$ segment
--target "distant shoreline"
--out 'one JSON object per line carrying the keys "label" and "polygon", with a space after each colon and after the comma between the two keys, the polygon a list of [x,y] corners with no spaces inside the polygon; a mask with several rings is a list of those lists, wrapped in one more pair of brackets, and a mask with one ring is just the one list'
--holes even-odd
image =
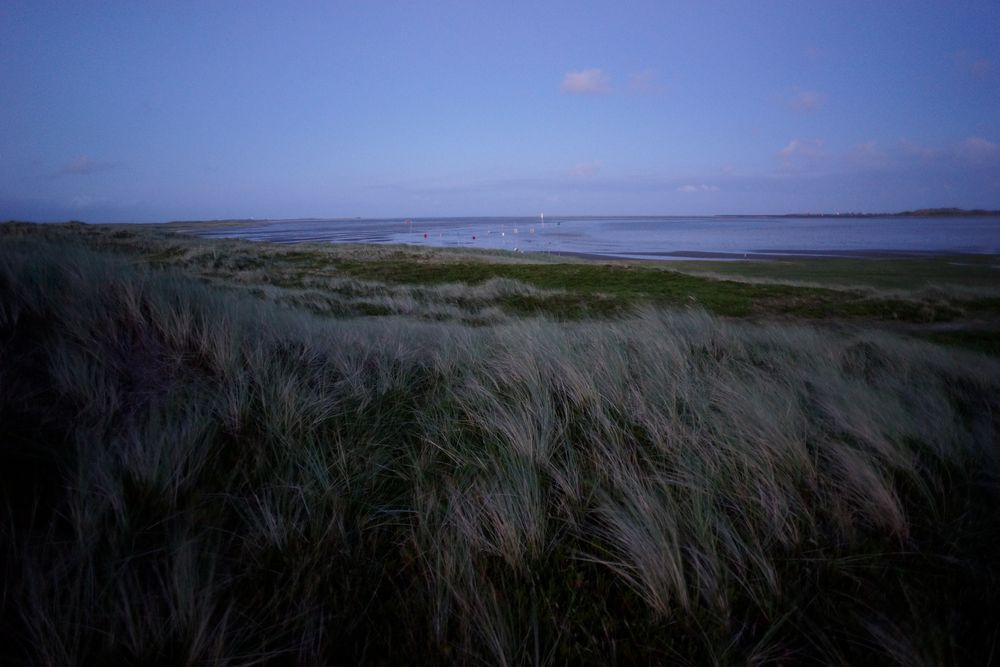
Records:
{"label": "distant shoreline", "polygon": [[[656,214],[642,215],[564,215],[552,214],[548,219],[552,222],[569,219],[610,219],[683,218],[723,219],[749,219],[772,218],[777,219],[800,218],[953,218],[1000,217],[1000,210],[978,209],[936,208],[911,210],[898,212],[860,212],[786,213],[691,215]],[[417,221],[463,219],[475,220],[500,219],[533,219],[535,216],[459,216],[362,217],[328,217],[224,219],[196,220],[180,220],[149,224],[175,227],[190,225],[215,225],[223,227],[246,225],[259,225],[288,222],[337,222],[386,221],[411,219]]]}
{"label": "distant shoreline", "polygon": [[[797,213],[766,216],[760,217],[793,218],[929,218],[945,218],[992,217],[1000,217],[1000,210],[972,209],[944,208],[922,209],[892,213],[873,213],[857,212],[835,213]],[[733,216],[713,216],[716,217],[734,217],[738,218],[751,216],[737,215]]]}
{"label": "distant shoreline", "polygon": [[567,251],[553,251],[546,254],[596,261],[613,261],[618,262],[641,261],[677,261],[692,260],[725,261],[784,261],[854,259],[879,260],[956,257],[990,255],[994,253],[966,253],[949,251],[883,250],[837,250],[815,251],[787,249],[741,253],[713,252],[705,251],[637,252],[621,255],[605,255],[594,253]]}
{"label": "distant shoreline", "polygon": [[[656,218],[663,219],[783,219],[795,218],[814,219],[919,218],[961,218],[1000,217],[1000,209],[931,208],[892,212],[749,213],[688,215],[668,214],[620,215],[616,214],[595,215],[551,214],[546,220],[553,222],[569,220],[607,219],[636,220]],[[172,220],[157,222],[111,222],[71,220],[28,220],[9,218],[5,222],[34,222],[38,224],[62,224],[69,223],[123,225],[144,225],[165,227],[169,229],[191,226],[235,227],[253,225],[269,225],[278,223],[341,222],[360,222],[409,220],[418,221],[443,220],[538,219],[532,215],[487,216],[448,215],[444,216],[385,216],[371,217],[349,216],[277,218],[227,218]]]}

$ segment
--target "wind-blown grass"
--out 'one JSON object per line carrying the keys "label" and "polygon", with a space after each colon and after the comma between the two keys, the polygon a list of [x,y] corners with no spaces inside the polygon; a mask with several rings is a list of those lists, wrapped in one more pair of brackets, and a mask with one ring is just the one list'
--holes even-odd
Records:
{"label": "wind-blown grass", "polygon": [[[998,519],[1000,364],[989,358],[869,330],[832,331],[802,325],[723,320],[700,310],[675,311],[647,305],[609,320],[500,317],[472,324],[421,316],[420,288],[410,288],[411,310],[375,318],[319,315],[302,300],[312,286],[275,290],[276,299],[31,236],[0,245],[0,408],[4,567],[2,610],[6,658],[48,664],[171,661],[245,664],[286,658],[308,663],[486,662],[491,664],[648,662],[985,664],[1000,641]],[[493,295],[534,289],[502,282],[478,288]],[[432,308],[475,295],[450,286]]]}

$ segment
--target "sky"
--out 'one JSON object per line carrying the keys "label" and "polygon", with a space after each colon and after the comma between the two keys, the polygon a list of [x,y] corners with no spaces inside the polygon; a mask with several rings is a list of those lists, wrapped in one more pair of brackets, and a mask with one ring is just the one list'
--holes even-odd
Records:
{"label": "sky", "polygon": [[1000,208],[1000,1],[744,2],[391,2],[59,2],[3,0],[0,4],[0,219],[124,222],[240,218],[567,215],[691,215],[902,210],[929,207]]}

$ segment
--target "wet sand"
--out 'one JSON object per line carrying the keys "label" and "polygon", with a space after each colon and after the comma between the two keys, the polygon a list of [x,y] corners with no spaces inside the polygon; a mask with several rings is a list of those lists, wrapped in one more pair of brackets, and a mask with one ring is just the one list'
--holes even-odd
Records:
{"label": "wet sand", "polygon": [[947,255],[1000,253],[1000,217],[971,220],[911,219],[872,219],[752,218],[729,220],[710,218],[551,218],[544,221],[532,218],[441,218],[437,219],[237,220],[168,224],[166,229],[212,238],[238,238],[284,244],[304,243],[399,244],[429,248],[454,248],[546,254],[602,261],[642,261],[696,260],[711,261],[779,261],[800,258],[887,259],[931,257]]}

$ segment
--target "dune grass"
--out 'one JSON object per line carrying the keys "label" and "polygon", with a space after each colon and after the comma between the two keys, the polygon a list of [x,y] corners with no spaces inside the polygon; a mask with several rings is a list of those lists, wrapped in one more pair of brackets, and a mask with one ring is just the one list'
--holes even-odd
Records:
{"label": "dune grass", "polygon": [[[837,330],[789,321],[724,319],[704,309],[635,298],[612,315],[524,315],[495,304],[511,294],[539,298],[576,293],[567,286],[490,274],[461,289],[453,281],[397,282],[324,264],[293,286],[264,282],[270,254],[310,252],[142,239],[83,241],[88,231],[20,230],[0,242],[0,455],[3,661],[48,664],[213,663],[764,664],[988,664],[1000,643],[1000,485],[1000,363],[988,357],[859,327]],[[314,305],[332,293],[350,304],[383,297],[386,313],[334,312]],[[171,261],[147,259],[176,242]]]}

